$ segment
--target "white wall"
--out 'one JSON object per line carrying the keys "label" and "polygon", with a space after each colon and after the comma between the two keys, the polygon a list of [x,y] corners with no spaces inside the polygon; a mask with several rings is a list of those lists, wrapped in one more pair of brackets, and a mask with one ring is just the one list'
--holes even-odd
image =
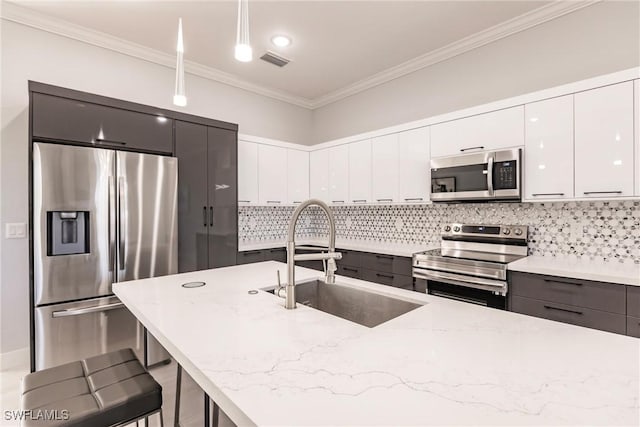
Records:
{"label": "white wall", "polygon": [[[0,262],[0,352],[8,352],[28,345],[28,240],[8,240],[4,238],[5,222],[28,222],[28,79],[170,109],[176,109],[171,103],[175,75],[174,70],[111,51],[7,21],[1,21],[1,88],[1,104],[2,110],[0,158],[0,181],[2,185],[0,193],[0,248],[2,255]],[[229,86],[187,74],[186,85],[189,105],[181,111],[240,124],[239,132],[298,143],[309,143],[312,114],[309,110]]]}
{"label": "white wall", "polygon": [[588,7],[426,68],[315,110],[313,120],[314,144],[425,118],[596,76],[634,67],[640,65],[640,2],[603,2]]}

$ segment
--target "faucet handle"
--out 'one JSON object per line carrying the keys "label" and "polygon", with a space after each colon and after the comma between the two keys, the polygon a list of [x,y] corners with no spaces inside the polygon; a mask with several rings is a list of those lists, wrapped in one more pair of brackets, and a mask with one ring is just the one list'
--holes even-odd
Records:
{"label": "faucet handle", "polygon": [[334,258],[329,258],[327,261],[327,271],[332,273],[336,271],[337,271],[337,266]]}

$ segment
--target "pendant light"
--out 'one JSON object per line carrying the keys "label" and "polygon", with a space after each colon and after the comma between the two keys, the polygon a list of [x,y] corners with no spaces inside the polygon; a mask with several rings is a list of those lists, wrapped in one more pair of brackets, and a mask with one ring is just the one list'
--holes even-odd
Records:
{"label": "pendant light", "polygon": [[184,49],[182,27],[182,21],[180,17],[179,19],[177,49],[176,79],[175,82],[175,93],[173,99],[174,105],[183,107],[187,105],[187,99],[185,93],[184,68],[184,57],[183,59]]}
{"label": "pendant light", "polygon": [[250,45],[249,34],[248,0],[238,0],[237,36],[235,48],[235,57],[238,61],[245,62],[250,62],[252,59],[252,49]]}

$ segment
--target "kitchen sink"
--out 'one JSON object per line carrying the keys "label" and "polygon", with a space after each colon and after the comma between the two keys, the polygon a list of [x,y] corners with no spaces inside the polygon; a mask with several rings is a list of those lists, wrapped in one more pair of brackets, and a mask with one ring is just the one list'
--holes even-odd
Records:
{"label": "kitchen sink", "polygon": [[[296,302],[367,327],[374,327],[424,305],[339,284],[328,284],[318,279],[297,283],[295,292]],[[274,288],[264,290],[274,294]]]}

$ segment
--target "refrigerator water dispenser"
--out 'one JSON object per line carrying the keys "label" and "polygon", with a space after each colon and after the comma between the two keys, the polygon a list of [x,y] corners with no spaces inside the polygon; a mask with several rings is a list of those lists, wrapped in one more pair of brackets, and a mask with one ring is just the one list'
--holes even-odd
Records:
{"label": "refrigerator water dispenser", "polygon": [[47,255],[51,256],[81,254],[89,253],[90,249],[89,244],[89,211],[47,211],[47,232],[48,236]]}

